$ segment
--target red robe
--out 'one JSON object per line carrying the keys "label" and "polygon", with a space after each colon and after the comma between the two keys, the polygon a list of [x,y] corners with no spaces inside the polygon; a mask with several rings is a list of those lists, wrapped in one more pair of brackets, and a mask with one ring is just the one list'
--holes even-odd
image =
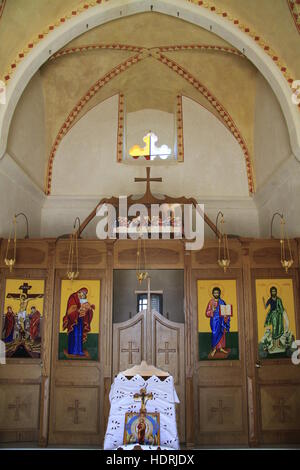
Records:
{"label": "red robe", "polygon": [[88,303],[89,308],[84,307],[84,303],[82,306],[77,292],[74,292],[69,298],[67,304],[67,308],[65,316],[63,318],[63,330],[67,330],[68,334],[73,331],[73,327],[77,324],[80,317],[82,318],[83,322],[83,334],[82,339],[83,343],[86,342],[88,333],[91,329],[90,325],[93,317],[93,310],[94,306],[90,306]]}
{"label": "red robe", "polygon": [[39,311],[37,310],[31,315],[30,316],[30,335],[33,341],[34,340],[38,337],[39,332],[40,318],[40,316],[41,316]]}

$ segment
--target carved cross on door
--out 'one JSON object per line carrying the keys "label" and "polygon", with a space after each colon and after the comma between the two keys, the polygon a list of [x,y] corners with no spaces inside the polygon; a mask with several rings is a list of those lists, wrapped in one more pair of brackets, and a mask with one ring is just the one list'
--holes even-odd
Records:
{"label": "carved cross on door", "polygon": [[141,413],[145,413],[146,411],[146,404],[148,400],[152,400],[153,399],[153,395],[152,393],[148,393],[147,395],[147,392],[145,388],[141,388],[140,391],[140,393],[135,393],[134,396],[134,400],[137,401],[141,401],[141,407],[140,411]]}
{"label": "carved cross on door", "polygon": [[127,350],[126,348],[121,349],[121,352],[128,352],[128,362],[129,364],[133,364],[133,352],[139,352],[139,348],[133,348],[133,342],[131,341],[128,342],[128,346]]}
{"label": "carved cross on door", "polygon": [[278,401],[278,404],[274,405],[273,406],[273,410],[277,411],[279,414],[279,419],[281,423],[285,423],[287,420],[287,416],[286,411],[288,411],[292,408],[284,403],[286,403],[286,399],[282,397],[280,397]]}
{"label": "carved cross on door", "polygon": [[21,403],[21,401],[20,397],[17,396],[15,400],[15,403],[8,404],[8,409],[13,409],[15,410],[14,419],[16,421],[20,421],[20,410],[24,410],[28,407],[27,403]]}
{"label": "carved cross on door", "polygon": [[228,412],[232,409],[228,407],[224,407],[223,409],[223,402],[222,400],[218,400],[218,404],[219,404],[218,408],[214,407],[213,407],[209,410],[213,413],[217,413],[218,415],[218,424],[223,424],[224,420],[223,417],[223,413]]}
{"label": "carved cross on door", "polygon": [[169,364],[169,353],[178,351],[175,349],[173,349],[169,348],[169,342],[165,342],[165,349],[161,348],[158,349],[158,353],[164,353],[165,355],[165,364]]}
{"label": "carved cross on door", "polygon": [[74,421],[73,419],[74,424],[79,424],[79,412],[86,412],[86,408],[80,408],[79,405],[79,400],[75,400],[75,406],[73,407],[68,407],[67,410],[69,412],[73,412],[74,410]]}

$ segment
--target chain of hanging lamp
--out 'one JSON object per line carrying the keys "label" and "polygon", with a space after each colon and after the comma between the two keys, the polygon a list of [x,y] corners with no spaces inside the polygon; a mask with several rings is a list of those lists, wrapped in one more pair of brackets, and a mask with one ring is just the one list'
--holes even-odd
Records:
{"label": "chain of hanging lamp", "polygon": [[218,225],[218,221],[219,217],[221,217],[220,222],[220,235],[218,239],[218,265],[223,268],[224,272],[226,272],[230,264],[230,259],[228,243],[228,238],[226,233],[224,227],[225,222],[223,212],[219,211],[216,222],[216,228]]}
{"label": "chain of hanging lamp", "polygon": [[[6,252],[4,261],[6,266],[8,266],[11,273],[16,261],[16,255],[17,237],[16,220],[16,216],[14,215],[12,223],[12,226],[9,235],[9,239],[8,237]],[[12,232],[14,232],[13,247],[13,258],[9,258],[9,251],[11,242]]]}
{"label": "chain of hanging lamp", "polygon": [[[280,223],[281,239],[280,237],[281,256],[281,263],[283,268],[285,269],[286,273],[288,273],[289,267],[290,269],[293,263],[292,253],[290,243],[290,241],[286,233],[286,229],[285,226],[286,226],[284,217],[282,215]],[[287,244],[287,249],[286,247]]]}
{"label": "chain of hanging lamp", "polygon": [[136,273],[137,279],[140,284],[145,280],[147,279],[149,274],[146,270],[146,252],[145,239],[142,235],[141,225],[139,228],[140,233],[139,234],[137,245],[137,256]]}
{"label": "chain of hanging lamp", "polygon": [[76,223],[78,219],[79,223],[79,227],[80,225],[80,221],[78,217],[76,217],[74,225],[74,229],[70,236],[70,241],[68,257],[67,274],[68,279],[71,280],[78,278],[79,274],[79,269],[78,248],[78,232],[76,228]]}

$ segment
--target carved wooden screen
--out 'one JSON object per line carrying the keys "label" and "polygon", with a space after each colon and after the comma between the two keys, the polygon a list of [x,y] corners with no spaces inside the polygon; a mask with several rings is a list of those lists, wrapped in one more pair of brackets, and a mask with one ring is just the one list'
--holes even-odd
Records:
{"label": "carved wooden screen", "polygon": [[177,421],[179,434],[181,442],[185,440],[185,412],[184,357],[184,324],[170,321],[155,311],[152,311],[149,318],[145,309],[128,321],[113,324],[113,370],[114,376],[119,372],[139,363],[144,360],[153,365],[170,373],[174,378],[175,387],[180,400],[180,404],[177,409]]}

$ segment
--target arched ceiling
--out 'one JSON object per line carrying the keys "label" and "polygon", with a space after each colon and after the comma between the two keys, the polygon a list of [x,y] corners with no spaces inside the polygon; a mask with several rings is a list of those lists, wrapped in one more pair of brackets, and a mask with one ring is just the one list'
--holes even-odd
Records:
{"label": "arched ceiling", "polygon": [[[148,108],[157,108],[169,112],[174,111],[177,93],[191,97],[210,111],[231,131],[238,140],[245,154],[246,161],[250,162],[253,154],[253,127],[256,69],[241,53],[214,34],[180,20],[156,13],[145,13],[111,22],[93,29],[77,38],[52,57],[41,69],[44,87],[47,133],[47,151],[50,172],[57,148],[65,133],[84,115],[92,108],[108,97],[120,92],[124,94],[128,112]],[[249,167],[249,191],[253,192],[253,170]],[[48,174],[47,192],[50,192],[49,180],[52,174]],[[116,75],[114,71],[120,64],[124,64]],[[93,87],[101,79],[102,87]]]}
{"label": "arched ceiling", "polygon": [[[14,72],[16,66],[22,59],[19,54],[27,54],[31,49],[28,45],[35,45],[49,33],[69,19],[97,5],[111,0],[50,0],[26,0],[26,8],[23,0],[16,0],[12,1],[0,0],[0,61],[1,79]],[[299,38],[300,8],[297,0],[216,0],[208,1],[190,0],[201,7],[209,9],[226,18],[232,18],[251,35],[256,36],[270,47],[287,67],[293,77],[299,77],[300,71],[300,57],[297,53],[299,46]]]}
{"label": "arched ceiling", "polygon": [[[168,111],[173,110],[176,94],[181,93],[192,98],[205,107],[228,127],[243,148],[247,164],[253,160],[253,130],[256,80],[257,69],[240,53],[229,44],[214,34],[184,21],[157,13],[143,13],[104,24],[83,34],[64,47],[42,66],[41,71],[45,101],[46,127],[46,160],[53,160],[57,146],[67,131],[92,108],[108,97],[119,92],[124,93],[129,111],[155,107]],[[27,0],[26,10],[21,0],[5,3],[0,25],[0,70],[8,70],[5,79],[14,72],[18,61],[34,46],[51,27],[57,27],[72,16],[102,1],[54,0],[50,2],[35,0]],[[295,54],[299,41],[299,34],[288,4],[285,0],[274,2],[267,0],[217,0],[213,2],[195,2],[204,8],[216,8],[219,14],[223,10],[238,18],[241,25],[249,24],[249,30],[258,32],[257,40],[264,38],[264,44],[270,43],[272,50],[279,51],[280,63],[286,63],[294,77],[300,70],[300,58]],[[253,190],[253,168],[251,168],[249,190]],[[105,83],[95,86],[103,78]],[[5,43],[9,46],[1,51]]]}

